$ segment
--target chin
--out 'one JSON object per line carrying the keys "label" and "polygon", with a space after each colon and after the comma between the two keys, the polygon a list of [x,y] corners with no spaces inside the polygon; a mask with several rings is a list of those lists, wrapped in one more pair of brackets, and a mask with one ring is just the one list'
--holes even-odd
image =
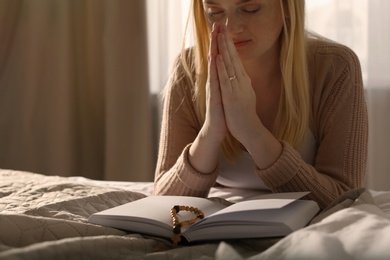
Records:
{"label": "chin", "polygon": [[253,54],[254,53],[241,51],[239,52],[238,52],[240,59],[242,62],[247,61],[254,60],[255,58]]}

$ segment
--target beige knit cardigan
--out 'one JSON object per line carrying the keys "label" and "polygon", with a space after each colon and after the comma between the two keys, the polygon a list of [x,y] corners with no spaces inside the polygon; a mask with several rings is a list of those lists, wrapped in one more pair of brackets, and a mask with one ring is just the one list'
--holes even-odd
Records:
{"label": "beige knit cardigan", "polygon": [[[275,163],[266,169],[253,169],[256,173],[273,192],[311,191],[309,198],[318,202],[321,208],[325,207],[337,197],[348,190],[362,186],[366,170],[368,133],[368,119],[359,60],[353,51],[346,47],[332,42],[310,39],[308,45],[308,63],[311,103],[310,128],[315,138],[318,148],[316,152],[314,166],[305,163],[298,152],[287,142],[280,140],[283,147],[282,153]],[[195,170],[189,162],[188,157],[189,148],[200,130],[202,123],[196,115],[192,97],[193,89],[188,78],[184,77],[179,80],[171,81],[167,86],[164,104],[158,158],[155,175],[154,188],[154,193],[160,195],[182,195],[206,197],[210,189],[215,183],[219,172],[218,168],[210,174],[203,174]],[[176,71],[177,75],[183,71]]]}

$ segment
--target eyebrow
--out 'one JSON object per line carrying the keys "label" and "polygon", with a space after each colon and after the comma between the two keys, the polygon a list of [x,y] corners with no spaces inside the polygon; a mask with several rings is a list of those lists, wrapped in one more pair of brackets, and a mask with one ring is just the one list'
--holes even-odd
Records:
{"label": "eyebrow", "polygon": [[[254,0],[239,0],[238,3],[240,4],[250,2]],[[217,3],[211,0],[205,0],[204,3],[209,4],[217,4]]]}

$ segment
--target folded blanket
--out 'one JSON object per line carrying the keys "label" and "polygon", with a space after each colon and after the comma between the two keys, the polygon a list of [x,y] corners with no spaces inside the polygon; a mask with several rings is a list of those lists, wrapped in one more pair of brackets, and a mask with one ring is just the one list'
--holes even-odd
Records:
{"label": "folded blanket", "polygon": [[[329,216],[336,212],[346,208],[355,207],[361,205],[367,204],[377,206],[372,196],[370,191],[365,188],[356,188],[358,189],[353,189],[345,193],[340,196],[323,210],[321,214],[314,218],[310,223],[313,224],[319,222],[328,216]],[[382,214],[382,212],[377,212],[378,214]]]}
{"label": "folded blanket", "polygon": [[[250,259],[390,259],[390,218],[376,204],[369,190],[362,188],[360,189],[352,190],[342,195],[330,205],[319,215],[314,219],[309,226],[303,229],[299,230],[284,238],[263,252],[250,257]],[[234,246],[223,243],[217,251],[217,259],[226,259],[230,256],[234,256],[234,259],[244,259],[234,248]]]}

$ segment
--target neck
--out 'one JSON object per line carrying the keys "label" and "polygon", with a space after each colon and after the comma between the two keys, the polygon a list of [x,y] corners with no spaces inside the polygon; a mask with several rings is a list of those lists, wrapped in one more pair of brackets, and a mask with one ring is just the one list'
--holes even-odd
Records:
{"label": "neck", "polygon": [[279,55],[275,53],[271,53],[268,55],[266,55],[260,59],[258,59],[243,61],[243,65],[249,77],[251,78],[252,84],[254,88],[265,88],[272,87],[274,82],[281,82],[282,77],[279,59]]}
{"label": "neck", "polygon": [[280,66],[278,62],[275,62],[275,64],[270,64],[270,62],[267,62],[267,64],[251,63],[253,64],[244,64],[246,71],[252,82],[252,86],[255,88],[266,88],[271,87],[275,84],[272,84],[276,82],[281,82],[282,75],[281,74]]}

